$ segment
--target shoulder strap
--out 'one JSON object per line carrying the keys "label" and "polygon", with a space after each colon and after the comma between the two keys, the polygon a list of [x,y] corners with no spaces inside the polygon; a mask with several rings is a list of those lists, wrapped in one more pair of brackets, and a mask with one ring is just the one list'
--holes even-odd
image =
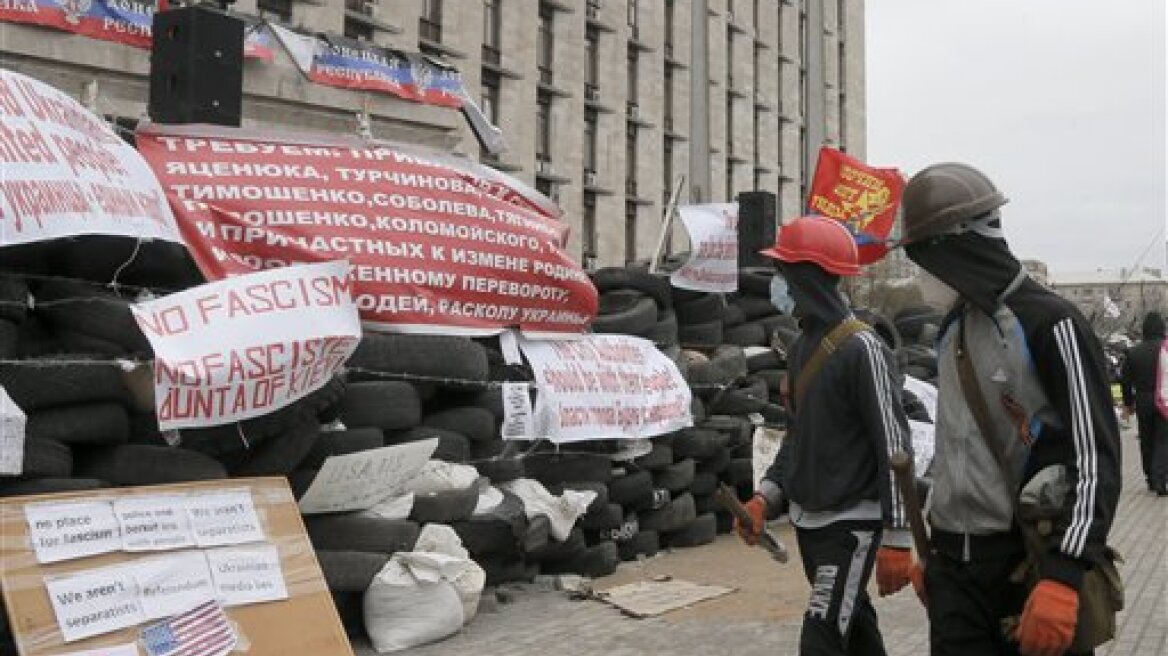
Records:
{"label": "shoulder strap", "polygon": [[828,359],[851,336],[869,328],[867,324],[851,316],[835,326],[821,341],[805,365],[798,373],[795,392],[796,406],[800,403],[812,380]]}
{"label": "shoulder strap", "polygon": [[1010,469],[1005,453],[998,442],[993,439],[993,425],[987,403],[979,385],[968,349],[966,333],[966,309],[962,309],[958,318],[958,344],[956,355],[958,375],[965,400],[977,425],[978,429],[998,464],[1007,483],[1014,492],[1019,488]]}

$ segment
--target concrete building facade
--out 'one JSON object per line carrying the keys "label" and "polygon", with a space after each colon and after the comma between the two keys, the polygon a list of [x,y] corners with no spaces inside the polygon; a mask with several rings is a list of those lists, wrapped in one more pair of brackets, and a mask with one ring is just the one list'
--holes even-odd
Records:
{"label": "concrete building facade", "polygon": [[[306,31],[337,34],[438,57],[458,68],[469,93],[503,132],[509,149],[497,158],[484,153],[458,111],[406,102],[383,94],[344,91],[308,82],[279,48],[274,62],[245,62],[244,125],[354,133],[359,112],[368,115],[374,137],[426,144],[478,158],[535,186],[559,203],[572,230],[571,248],[588,266],[619,265],[651,255],[670,193],[680,183],[680,202],[727,202],[743,191],[762,190],[776,193],[780,218],[800,214],[820,144],[832,145],[864,159],[865,147],[864,0],[238,0],[233,9]],[[150,53],[131,47],[18,24],[3,24],[0,64],[77,94],[97,80],[95,110],[128,124],[145,114]],[[676,230],[670,248],[684,248],[683,230]]]}
{"label": "concrete building facade", "polygon": [[[1097,328],[1103,333],[1118,330],[1138,331],[1146,313],[1152,311],[1168,313],[1168,279],[1162,270],[1154,268],[1141,268],[1137,270],[1121,269],[1109,269],[1087,272],[1052,274],[1049,283],[1055,291],[1076,305],[1088,319],[1094,321]],[[1120,316],[1107,316],[1108,300],[1114,304],[1112,315],[1117,311]]]}

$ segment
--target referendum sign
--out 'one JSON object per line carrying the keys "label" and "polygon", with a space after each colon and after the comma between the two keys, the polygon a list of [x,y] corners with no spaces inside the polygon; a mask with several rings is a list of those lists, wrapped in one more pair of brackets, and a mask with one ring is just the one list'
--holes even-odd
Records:
{"label": "referendum sign", "polygon": [[209,129],[210,136],[168,127],[171,132],[140,132],[138,146],[163,183],[189,248],[202,271],[212,279],[299,263],[349,259],[354,299],[366,325],[374,329],[452,334],[487,335],[509,327],[540,333],[579,333],[590,323],[597,309],[597,292],[584,272],[565,250],[567,227],[553,218],[557,210],[541,195],[495,171],[433,152],[343,138],[318,144],[258,138],[243,130]]}
{"label": "referendum sign", "polygon": [[905,182],[896,168],[874,168],[835,149],[823,147],[820,151],[808,203],[811,213],[821,215],[841,221],[855,237],[861,264],[870,264],[883,258],[888,251],[886,241],[892,229]]}
{"label": "referendum sign", "polygon": [[182,242],[174,218],[159,183],[140,155],[100,118],[61,91],[23,75],[0,68],[0,247],[85,234],[101,234]]}
{"label": "referendum sign", "polygon": [[539,341],[521,340],[520,346],[531,365],[538,389],[535,416],[535,437],[545,437],[555,443],[597,439],[631,439],[652,437],[692,426],[691,391],[674,363],[646,339],[620,335],[589,335],[577,340]]}
{"label": "referendum sign", "polygon": [[670,281],[674,287],[698,291],[723,293],[736,291],[738,282],[738,207],[735,203],[682,206],[677,209],[689,235],[692,246],[690,259],[680,268],[671,274]]}
{"label": "referendum sign", "polygon": [[210,426],[240,421],[273,412],[322,387],[354,351],[362,333],[352,298],[345,261],[285,268],[233,278],[132,306],[134,316],[155,351],[154,371],[155,401],[160,430]]}

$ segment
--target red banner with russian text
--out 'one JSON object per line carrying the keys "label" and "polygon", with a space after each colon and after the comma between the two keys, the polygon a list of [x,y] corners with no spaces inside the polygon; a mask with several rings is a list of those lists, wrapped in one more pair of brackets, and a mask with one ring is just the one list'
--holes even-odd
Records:
{"label": "red banner with russian text", "polygon": [[355,300],[365,325],[374,329],[451,334],[490,334],[511,326],[535,335],[583,332],[597,311],[597,293],[586,274],[566,253],[567,226],[556,220],[559,211],[546,198],[517,181],[469,161],[409,147],[343,138],[310,140],[287,136],[259,136],[246,130],[152,126],[138,132],[138,146],[167,193],[186,243],[203,273],[213,279],[294,264],[348,259]]}
{"label": "red banner with russian text", "polygon": [[808,203],[810,212],[839,220],[846,226],[856,239],[861,264],[869,264],[882,259],[888,250],[887,240],[891,232],[905,183],[897,169],[872,167],[846,154],[824,146],[820,151]]}

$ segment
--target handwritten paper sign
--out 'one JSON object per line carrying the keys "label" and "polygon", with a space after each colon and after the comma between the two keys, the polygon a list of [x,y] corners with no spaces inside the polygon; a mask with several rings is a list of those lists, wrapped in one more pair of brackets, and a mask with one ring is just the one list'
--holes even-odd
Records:
{"label": "handwritten paper sign", "polygon": [[121,530],[111,505],[107,502],[76,502],[72,503],[55,503],[31,504],[26,507],[25,513],[32,543],[38,562],[50,563],[118,551],[122,546]]}
{"label": "handwritten paper sign", "polygon": [[321,388],[350,356],[362,335],[356,307],[351,297],[347,262],[336,262],[288,267],[232,278],[132,306],[134,316],[154,349],[155,404],[161,431],[230,423],[274,412]]}
{"label": "handwritten paper sign", "polygon": [[113,507],[121,528],[123,550],[132,552],[165,550],[195,546],[195,541],[184,504],[184,498],[177,496],[156,496],[120,499],[114,502]]}
{"label": "handwritten paper sign", "polygon": [[199,547],[207,547],[240,544],[265,540],[264,532],[256,511],[250,492],[244,489],[194,495],[185,498],[185,506],[196,543]]}
{"label": "handwritten paper sign", "polygon": [[692,248],[690,259],[670,276],[672,286],[684,289],[711,292],[732,292],[738,289],[738,203],[720,203],[678,207],[678,213],[690,237]]}
{"label": "handwritten paper sign", "polygon": [[66,643],[136,625],[146,620],[140,599],[132,566],[117,565],[54,578],[46,579],[45,584],[57,621]]}
{"label": "handwritten paper sign", "polygon": [[530,439],[534,431],[533,412],[530,393],[530,387],[527,383],[519,382],[504,382],[502,389],[504,413],[504,418],[501,428],[501,435],[503,439]]}
{"label": "handwritten paper sign", "polygon": [[131,565],[138,588],[144,615],[147,620],[162,618],[181,613],[198,604],[214,598],[215,592],[213,583],[204,553],[199,551],[189,551],[162,556],[142,559]]}
{"label": "handwritten paper sign", "polygon": [[24,412],[11,399],[4,388],[0,386],[0,475],[10,475],[15,476],[23,473],[24,446],[26,432],[27,418]]}
{"label": "handwritten paper sign", "polygon": [[271,544],[222,548],[206,551],[206,558],[214,580],[217,599],[226,607],[286,599],[288,594],[281,567],[278,550]]}
{"label": "handwritten paper sign", "polygon": [[368,509],[387,499],[402,494],[404,485],[417,475],[437,447],[438,439],[429,439],[328,458],[299,502],[302,514],[310,514]]}
{"label": "handwritten paper sign", "polygon": [[644,438],[671,432],[692,425],[690,388],[681,375],[675,363],[644,339],[620,335],[589,335],[577,340],[545,341],[521,340],[521,348],[531,364],[538,387],[536,418],[536,437],[544,437],[556,443],[600,439]]}

